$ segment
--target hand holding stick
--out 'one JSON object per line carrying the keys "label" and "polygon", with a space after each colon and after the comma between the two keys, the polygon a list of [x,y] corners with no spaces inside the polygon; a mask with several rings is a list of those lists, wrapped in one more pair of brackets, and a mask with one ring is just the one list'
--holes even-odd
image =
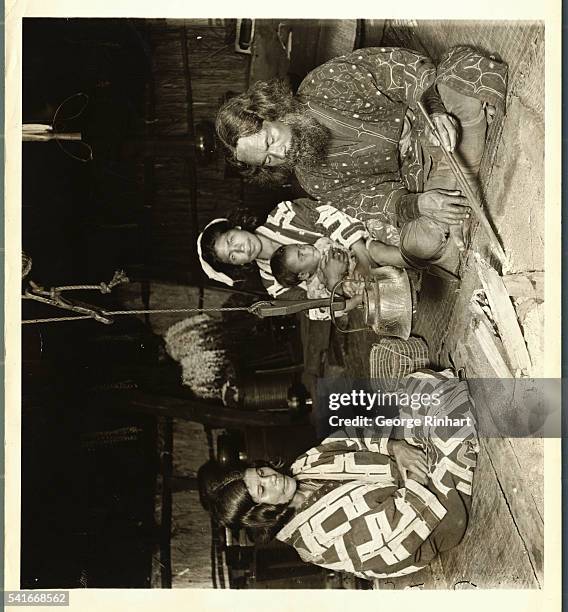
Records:
{"label": "hand holding stick", "polygon": [[506,258],[505,253],[489,221],[484,212],[482,204],[472,189],[460,166],[454,156],[453,152],[449,152],[441,145],[442,141],[437,129],[421,102],[418,102],[418,107],[423,115],[430,129],[437,139],[441,149],[447,160],[460,186],[462,191],[469,201],[471,207],[487,234],[493,251],[502,263]]}

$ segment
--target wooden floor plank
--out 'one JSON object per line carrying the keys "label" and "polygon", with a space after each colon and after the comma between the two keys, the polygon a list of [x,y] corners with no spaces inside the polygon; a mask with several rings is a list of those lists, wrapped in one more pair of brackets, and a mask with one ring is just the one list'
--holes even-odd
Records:
{"label": "wooden floor plank", "polygon": [[519,483],[518,488],[527,492],[533,499],[537,513],[542,521],[544,520],[544,483],[543,479],[544,467],[544,438],[519,438],[517,439],[509,439],[512,449],[516,456],[518,463],[521,467],[519,471]]}
{"label": "wooden floor plank", "polygon": [[524,481],[523,474],[527,468],[524,464],[526,455],[514,439],[500,439],[493,437],[496,430],[495,424],[498,420],[499,402],[495,402],[496,395],[492,390],[492,385],[486,384],[486,389],[483,388],[486,381],[476,381],[472,392],[476,405],[476,410],[481,432],[487,432],[489,437],[484,437],[483,443],[493,468],[506,505],[511,515],[512,526],[522,540],[524,549],[539,585],[543,585],[544,573],[543,561],[544,555],[544,525],[542,515],[530,490],[523,486]]}
{"label": "wooden floor plank", "polygon": [[472,510],[470,524],[464,540],[459,546],[441,556],[444,574],[451,587],[462,581],[467,581],[480,588],[538,588],[539,584],[532,567],[524,543],[517,530],[496,475],[490,456],[496,450],[487,448],[486,441],[482,440],[478,467],[474,481]]}
{"label": "wooden floor plank", "polygon": [[[409,576],[375,581],[375,588],[397,590],[419,587],[425,589],[450,589],[459,588],[460,583],[469,583],[476,588],[539,588],[539,582],[534,571],[525,545],[516,528],[489,454],[497,452],[495,448],[488,449],[485,439],[483,441],[474,483],[473,502],[469,526],[464,540],[455,548],[442,554],[427,568]],[[505,448],[508,441],[502,439],[501,443]]]}
{"label": "wooden floor plank", "polygon": [[[476,378],[470,381],[470,391],[474,400],[480,431],[487,451],[492,462],[505,503],[511,514],[512,522],[511,526],[521,537],[524,549],[533,570],[537,583],[543,584],[544,572],[543,473],[542,469],[543,449],[542,440],[519,439],[506,437],[507,432],[516,431],[522,432],[527,413],[527,407],[523,405],[523,397],[518,397],[510,381],[487,378],[490,374],[486,364],[479,360],[470,360],[468,365],[469,375]],[[497,432],[503,433],[505,439],[494,438]],[[533,482],[527,482],[527,475],[530,471]]]}

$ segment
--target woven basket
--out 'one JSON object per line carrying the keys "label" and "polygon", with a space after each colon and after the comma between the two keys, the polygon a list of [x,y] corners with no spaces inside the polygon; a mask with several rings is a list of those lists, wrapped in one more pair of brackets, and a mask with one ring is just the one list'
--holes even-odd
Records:
{"label": "woven basket", "polygon": [[416,337],[411,337],[407,340],[395,338],[385,338],[372,346],[370,354],[370,374],[372,386],[377,390],[394,391],[398,388],[401,379],[419,369],[429,367],[430,361],[428,347],[423,339]]}

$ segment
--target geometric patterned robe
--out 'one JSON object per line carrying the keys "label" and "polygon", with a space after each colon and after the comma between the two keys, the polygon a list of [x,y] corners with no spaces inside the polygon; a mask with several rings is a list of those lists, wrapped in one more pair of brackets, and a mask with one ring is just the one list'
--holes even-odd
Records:
{"label": "geometric patterned robe", "polygon": [[[255,233],[283,245],[303,243],[312,244],[323,237],[329,238],[346,249],[350,249],[353,244],[367,236],[363,223],[330,206],[322,204],[314,206],[312,201],[299,199],[295,201],[288,201],[280,202],[269,214],[264,224],[256,229]],[[306,285],[304,281],[298,287],[286,288],[279,284],[273,276],[270,265],[270,261],[256,258],[255,262],[259,269],[261,281],[269,294],[274,297],[288,299],[301,299],[306,297]],[[312,319],[329,319],[329,308],[309,309],[308,316]]]}
{"label": "geometric patterned robe", "polygon": [[445,373],[419,372],[407,377],[406,391],[414,393],[439,393],[441,405],[424,407],[415,412],[405,408],[401,416],[423,417],[427,415],[455,418],[469,417],[469,425],[454,429],[421,426],[404,432],[404,440],[426,451],[430,479],[428,488],[409,478],[403,483],[393,459],[388,456],[387,446],[390,430],[351,428],[340,430],[300,456],[291,467],[292,475],[300,482],[305,479],[323,484],[309,497],[286,526],[279,531],[276,538],[295,547],[303,560],[337,571],[346,571],[364,578],[379,578],[400,576],[417,571],[427,565],[433,557],[432,547],[427,545],[432,532],[443,520],[451,522],[453,517],[445,504],[448,491],[453,488],[470,497],[478,446],[471,400],[466,382],[458,380]]}

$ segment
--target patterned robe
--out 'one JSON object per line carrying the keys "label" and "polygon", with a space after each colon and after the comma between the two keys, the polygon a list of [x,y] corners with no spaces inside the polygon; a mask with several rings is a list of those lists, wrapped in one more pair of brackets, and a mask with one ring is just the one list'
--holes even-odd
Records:
{"label": "patterned robe", "polygon": [[399,245],[398,226],[418,216],[417,197],[424,185],[424,162],[421,141],[424,131],[424,119],[416,109],[425,92],[430,112],[445,110],[432,84],[443,83],[466,95],[473,96],[495,105],[504,103],[507,66],[499,62],[485,58],[466,46],[449,50],[437,69],[429,58],[414,51],[398,48],[364,48],[334,59],[313,70],[302,82],[297,95],[311,115],[329,128],[332,136],[328,155],[320,165],[307,169],[297,166],[295,173],[304,190],[321,202],[332,205],[365,222],[373,237],[389,244]]}
{"label": "patterned robe", "polygon": [[416,413],[406,409],[406,415],[414,418],[427,415],[456,418],[470,417],[469,423],[458,429],[449,429],[424,426],[405,431],[406,441],[425,450],[432,483],[426,488],[411,478],[402,483],[394,462],[388,455],[387,444],[390,433],[387,429],[341,429],[299,457],[292,466],[292,473],[300,483],[304,479],[325,483],[310,496],[287,525],[275,537],[295,547],[303,560],[334,570],[350,572],[364,578],[379,578],[400,576],[417,571],[429,563],[437,552],[429,541],[435,528],[444,520],[451,530],[452,510],[447,493],[451,490],[470,497],[478,445],[467,382],[432,373],[416,373],[407,378],[407,393],[439,393],[441,399],[440,406],[421,407]]}
{"label": "patterned robe", "polygon": [[[365,238],[367,234],[363,223],[330,206],[322,204],[315,206],[308,200],[299,200],[291,202],[287,201],[279,203],[275,209],[270,213],[265,223],[254,231],[282,245],[304,243],[313,244],[322,237],[327,237],[348,249],[359,240]],[[262,283],[271,296],[280,298],[305,297],[306,287],[305,283],[300,284],[301,294],[295,288],[289,289],[284,287],[277,282],[272,273],[269,260],[256,259],[256,263],[259,269]],[[311,319],[329,319],[329,314],[326,309],[313,309],[308,312]]]}

